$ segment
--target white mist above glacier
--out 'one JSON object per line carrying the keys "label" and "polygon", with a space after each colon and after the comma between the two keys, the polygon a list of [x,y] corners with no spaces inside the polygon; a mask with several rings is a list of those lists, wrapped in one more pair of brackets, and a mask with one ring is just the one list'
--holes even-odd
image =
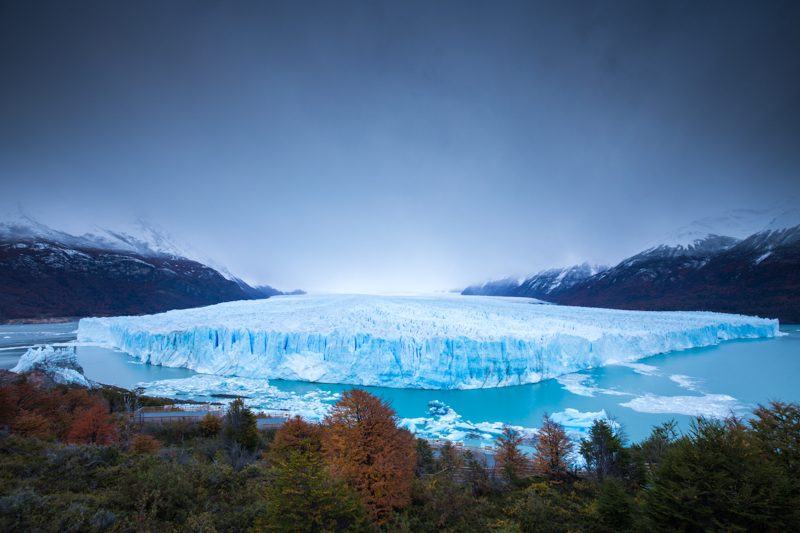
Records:
{"label": "white mist above glacier", "polygon": [[621,361],[632,361],[660,353],[716,344],[729,339],[771,337],[778,335],[778,321],[754,317],[700,312],[642,312],[545,305],[524,298],[497,298],[454,295],[421,296],[305,295],[226,303],[202,308],[171,311],[157,315],[81,319],[78,330],[78,341],[105,344],[125,351],[142,361],[172,367],[186,367],[202,373],[230,376],[427,389],[464,389],[507,386],[532,383],[579,370]]}

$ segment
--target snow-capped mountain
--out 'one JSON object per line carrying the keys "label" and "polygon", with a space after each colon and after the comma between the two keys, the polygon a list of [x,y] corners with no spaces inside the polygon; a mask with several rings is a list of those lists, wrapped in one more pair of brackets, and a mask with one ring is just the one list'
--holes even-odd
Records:
{"label": "snow-capped mountain", "polygon": [[496,296],[513,296],[518,292],[520,287],[526,278],[505,278],[498,280],[492,280],[477,284],[472,285],[464,289],[460,294],[467,295]]}
{"label": "snow-capped mountain", "polygon": [[[800,209],[790,209],[777,212],[735,212],[734,215],[706,219],[682,228],[670,242],[653,247],[625,259],[615,266],[587,275],[585,266],[577,267],[576,276],[553,286],[547,284],[549,279],[558,280],[560,270],[542,272],[513,288],[492,282],[465,289],[464,294],[478,294],[534,297],[561,304],[643,310],[704,310],[750,314],[776,318],[789,323],[800,323]],[[760,228],[747,236],[740,233],[753,227]]]}
{"label": "snow-capped mountain", "polygon": [[20,212],[0,222],[0,238],[4,241],[43,241],[54,242],[73,247],[135,253],[144,256],[162,256],[181,257],[201,261],[197,252],[184,245],[179,245],[165,230],[142,220],[137,220],[135,224],[123,231],[96,227],[93,232],[75,235],[55,229],[40,222],[29,215]]}
{"label": "snow-capped mountain", "polygon": [[557,302],[575,305],[654,310],[708,310],[749,314],[778,318],[785,322],[796,323],[800,320],[800,225],[792,228],[762,231],[728,246],[709,249],[701,254],[654,253],[653,249],[627,259],[616,266],[573,287],[557,297]]}
{"label": "snow-capped mountain", "polygon": [[186,256],[186,248],[178,246],[163,230],[140,224],[136,233],[100,229],[95,233],[75,235],[54,229],[26,215],[21,215],[0,224],[0,321],[8,320],[151,313],[171,309],[192,307],[234,300],[265,298],[281,292],[254,288],[229,273],[224,274],[204,263]]}
{"label": "snow-capped mountain", "polygon": [[686,246],[694,244],[697,240],[703,240],[712,235],[725,236],[741,240],[753,234],[766,230],[771,225],[780,225],[785,228],[800,224],[800,218],[793,223],[789,222],[798,215],[798,210],[790,208],[777,208],[764,210],[742,209],[731,210],[720,214],[697,219],[663,236],[658,240],[658,244],[672,247],[681,245]]}
{"label": "snow-capped mountain", "polygon": [[523,296],[547,300],[552,295],[568,289],[574,285],[605,270],[609,267],[584,263],[580,265],[545,270],[525,279],[519,279],[507,278],[502,280],[492,281],[468,287],[461,293],[467,295],[514,296]]}

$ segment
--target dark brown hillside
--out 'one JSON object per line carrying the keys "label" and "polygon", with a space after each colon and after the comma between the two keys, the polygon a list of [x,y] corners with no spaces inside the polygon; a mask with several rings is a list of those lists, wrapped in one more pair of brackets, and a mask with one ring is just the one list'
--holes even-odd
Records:
{"label": "dark brown hillside", "polygon": [[217,271],[200,263],[183,258],[165,255],[145,256],[130,252],[85,248],[74,248],[50,241],[0,241],[0,322],[15,319],[94,316],[153,313],[172,309],[194,307],[234,300],[252,298],[236,282],[226,279]]}
{"label": "dark brown hillside", "polygon": [[648,310],[705,310],[746,314],[777,318],[786,323],[800,323],[800,226],[787,230],[754,235],[728,248],[697,258],[640,254],[597,276],[588,279],[555,296],[552,300],[562,304]]}

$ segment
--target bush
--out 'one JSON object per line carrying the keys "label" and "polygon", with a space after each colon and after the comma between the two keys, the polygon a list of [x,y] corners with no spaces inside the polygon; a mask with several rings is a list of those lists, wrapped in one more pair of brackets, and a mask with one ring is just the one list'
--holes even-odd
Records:
{"label": "bush", "polygon": [[208,438],[217,436],[222,428],[222,421],[220,417],[208,412],[199,422],[199,431],[202,436]]}
{"label": "bush", "polygon": [[139,434],[134,437],[131,450],[134,454],[153,454],[159,451],[161,447],[161,442],[149,435]]}
{"label": "bush", "polygon": [[323,460],[319,451],[291,451],[279,459],[270,469],[266,495],[267,503],[266,516],[256,524],[255,531],[363,531],[366,526],[363,509],[356,494],[346,484],[335,480],[326,472]]}
{"label": "bush", "polygon": [[237,398],[229,405],[228,410],[225,416],[224,433],[226,440],[230,443],[236,444],[247,450],[254,451],[260,446],[261,441],[257,426],[257,419],[254,413],[244,405],[242,398]]}
{"label": "bush", "polygon": [[644,492],[645,511],[655,529],[704,530],[777,530],[786,531],[800,528],[796,521],[795,502],[790,495],[788,473],[768,460],[756,436],[735,419],[724,421],[699,419],[694,425],[689,435],[681,439],[669,449],[654,474],[651,487]]}
{"label": "bush", "polygon": [[616,532],[629,530],[633,524],[633,503],[632,499],[626,492],[623,483],[617,478],[609,477],[603,483],[600,488],[596,503],[596,507],[600,524],[604,526],[610,531]]}

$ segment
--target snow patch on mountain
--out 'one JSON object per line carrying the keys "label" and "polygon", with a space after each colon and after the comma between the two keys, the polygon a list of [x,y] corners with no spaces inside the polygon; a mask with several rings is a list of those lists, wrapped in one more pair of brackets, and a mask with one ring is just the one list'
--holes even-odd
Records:
{"label": "snow patch on mountain", "polygon": [[55,229],[42,223],[22,211],[3,217],[0,223],[0,239],[34,242],[54,242],[70,248],[83,248],[135,253],[144,256],[158,256],[181,257],[205,262],[196,251],[185,245],[179,244],[162,228],[140,219],[122,231],[95,226],[91,232],[75,235]]}
{"label": "snow patch on mountain", "polygon": [[666,235],[658,244],[674,247],[681,246],[688,247],[711,236],[723,236],[730,237],[740,240],[760,232],[782,230],[800,225],[800,209],[789,207],[760,210],[746,209],[739,209],[727,211],[718,215],[701,218],[679,228],[673,232]]}

